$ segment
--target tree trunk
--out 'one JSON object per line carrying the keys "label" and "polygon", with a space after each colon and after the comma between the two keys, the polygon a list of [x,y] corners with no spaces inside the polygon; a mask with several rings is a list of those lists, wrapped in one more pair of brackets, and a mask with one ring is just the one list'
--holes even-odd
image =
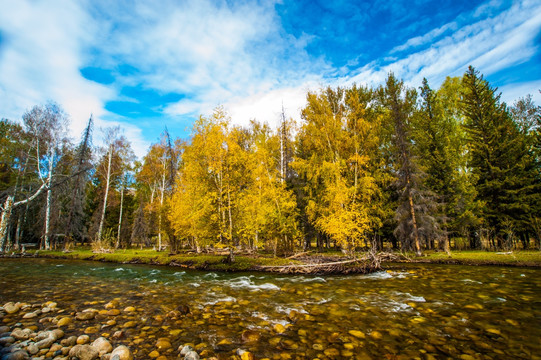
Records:
{"label": "tree trunk", "polygon": [[121,196],[120,207],[119,222],[117,236],[117,240],[115,245],[115,249],[118,249],[120,245],[121,234],[121,230],[123,213],[123,209],[124,191],[124,184],[121,189]]}
{"label": "tree trunk", "polygon": [[420,246],[418,230],[414,207],[413,200],[411,193],[408,193],[408,200],[410,208],[410,213],[412,221],[414,240],[414,244],[415,248],[416,256],[420,256],[422,255]]}
{"label": "tree trunk", "polygon": [[166,176],[165,171],[164,171],[162,175],[162,182],[160,198],[160,208],[158,212],[158,251],[162,251],[162,210],[164,201],[165,185]]}
{"label": "tree trunk", "polygon": [[13,200],[14,200],[13,196],[8,196],[5,202],[3,207],[2,212],[0,223],[0,252],[4,252],[5,248],[5,244],[7,237],[7,231],[12,211],[13,205]]}
{"label": "tree trunk", "polygon": [[46,205],[45,228],[44,240],[45,249],[49,251],[51,247],[50,244],[51,233],[50,235],[51,221],[52,199],[52,180],[53,174],[54,156],[54,152],[52,149],[49,153],[49,165],[47,181],[47,192]]}
{"label": "tree trunk", "polygon": [[110,182],[111,171],[112,155],[113,149],[113,145],[111,144],[109,149],[108,164],[106,180],[106,185],[105,194],[104,198],[102,211],[98,230],[97,239],[99,241],[101,241],[102,234],[105,217],[107,202],[108,195]]}

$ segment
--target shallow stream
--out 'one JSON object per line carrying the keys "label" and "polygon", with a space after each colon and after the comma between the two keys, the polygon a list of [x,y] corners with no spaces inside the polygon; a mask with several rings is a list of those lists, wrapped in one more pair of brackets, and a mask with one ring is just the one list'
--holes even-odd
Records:
{"label": "shallow stream", "polygon": [[[123,331],[124,337],[110,340],[116,344],[125,344],[134,352],[136,359],[146,359],[156,348],[157,339],[167,338],[173,347],[159,350],[161,355],[171,359],[178,358],[178,345],[191,343],[203,357],[230,358],[239,348],[252,352],[256,358],[293,359],[297,358],[408,359],[460,358],[465,359],[541,359],[541,270],[535,269],[499,267],[472,267],[452,265],[394,265],[388,270],[368,275],[331,276],[285,276],[255,273],[222,273],[187,271],[177,268],[44,259],[0,259],[0,305],[9,301],[33,304],[55,301],[63,312],[56,317],[71,316],[90,307],[102,312],[93,319],[73,322],[62,329],[67,333],[80,334],[86,331],[93,338],[103,335],[109,338],[117,331]],[[25,322],[7,315],[2,321],[12,327],[17,320],[27,326],[32,321],[41,329],[55,326],[35,319]],[[112,303],[120,312],[115,315],[105,313],[105,304]],[[133,307],[135,311],[126,311],[126,307]]]}

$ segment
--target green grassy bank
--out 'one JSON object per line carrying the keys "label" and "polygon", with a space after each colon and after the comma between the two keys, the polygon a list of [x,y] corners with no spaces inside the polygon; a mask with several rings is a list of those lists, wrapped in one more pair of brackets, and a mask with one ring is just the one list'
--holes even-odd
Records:
{"label": "green grassy bank", "polygon": [[[39,251],[33,250],[28,252],[26,256],[35,256],[49,258],[56,258],[100,261],[122,263],[134,263],[176,266],[200,270],[225,271],[239,271],[260,270],[259,268],[265,266],[300,265],[302,261],[292,259],[276,258],[269,254],[236,255],[233,263],[228,262],[227,255],[183,253],[171,255],[166,252],[159,252],[149,249],[123,249],[108,253],[93,253],[91,249],[80,247],[70,252],[54,251]],[[450,264],[511,266],[541,267],[541,251],[492,252],[482,251],[453,251],[450,256],[442,252],[429,252],[424,253],[422,257],[416,257],[412,254],[403,254],[397,253],[390,259],[382,262],[384,268],[387,261],[398,262],[431,263]],[[313,253],[308,256],[319,257],[324,257],[331,260],[339,261],[341,256],[336,253]]]}

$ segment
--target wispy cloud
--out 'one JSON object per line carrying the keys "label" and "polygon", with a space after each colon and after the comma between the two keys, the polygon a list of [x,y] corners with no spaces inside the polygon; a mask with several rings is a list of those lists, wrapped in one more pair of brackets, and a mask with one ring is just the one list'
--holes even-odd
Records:
{"label": "wispy cloud", "polygon": [[[475,11],[468,23],[433,43],[429,48],[411,53],[390,63],[383,64],[379,61],[375,61],[359,69],[357,74],[348,81],[374,84],[381,83],[387,73],[392,72],[405,79],[409,84],[416,86],[420,84],[423,77],[428,78],[435,87],[440,84],[447,75],[456,76],[462,74],[470,64],[478,68],[486,75],[495,73],[505,68],[511,67],[528,61],[540,50],[536,38],[541,30],[541,3],[529,0],[513,4],[508,10],[504,11],[493,17],[487,17],[475,22],[482,10],[486,12],[487,6],[484,5]],[[424,42],[444,32],[441,27],[425,35],[415,38],[396,48],[403,50]],[[446,32],[452,26],[444,26]]]}
{"label": "wispy cloud", "polygon": [[[73,118],[73,136],[79,135],[92,112],[99,126],[122,125],[138,156],[143,155],[151,142],[156,140],[164,125],[185,135],[184,129],[200,114],[207,115],[218,105],[224,105],[236,124],[246,124],[253,118],[273,124],[277,123],[283,102],[287,115],[299,119],[307,91],[328,85],[346,85],[354,82],[379,86],[391,70],[414,87],[426,76],[435,88],[448,75],[461,75],[470,63],[487,75],[499,74],[506,69],[539,64],[539,45],[536,39],[541,30],[541,4],[534,0],[512,2],[491,0],[475,8],[465,1],[446,5],[433,17],[420,16],[432,2],[411,4],[407,1],[363,3],[345,0],[328,5],[308,2],[284,3],[278,0],[245,1],[205,0],[110,1],[104,0],[0,0],[0,116],[15,119],[32,106],[50,100],[58,101]],[[531,70],[532,77],[518,76],[503,83],[502,90],[518,95],[528,87],[538,88],[541,73]]]}

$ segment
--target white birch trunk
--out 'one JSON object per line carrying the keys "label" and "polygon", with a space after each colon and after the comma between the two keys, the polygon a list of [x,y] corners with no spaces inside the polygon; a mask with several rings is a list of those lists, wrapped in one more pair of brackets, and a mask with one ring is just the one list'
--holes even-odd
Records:
{"label": "white birch trunk", "polygon": [[111,144],[109,148],[108,161],[108,165],[106,179],[106,186],[104,199],[100,222],[98,232],[97,241],[101,241],[102,234],[105,216],[106,211],[107,201],[110,183],[111,167],[112,159],[113,145]]}
{"label": "white birch trunk", "polygon": [[120,245],[121,228],[122,224],[123,210],[124,188],[124,185],[122,185],[121,192],[120,211],[119,218],[119,222],[117,235],[117,239],[115,247],[115,249],[118,249]]}
{"label": "white birch trunk", "polygon": [[46,211],[45,221],[45,225],[44,244],[46,250],[50,250],[51,246],[50,245],[51,233],[50,235],[51,220],[52,198],[52,187],[51,189],[53,173],[54,157],[54,150],[51,150],[49,154],[49,165],[47,181],[46,180],[47,186]]}

